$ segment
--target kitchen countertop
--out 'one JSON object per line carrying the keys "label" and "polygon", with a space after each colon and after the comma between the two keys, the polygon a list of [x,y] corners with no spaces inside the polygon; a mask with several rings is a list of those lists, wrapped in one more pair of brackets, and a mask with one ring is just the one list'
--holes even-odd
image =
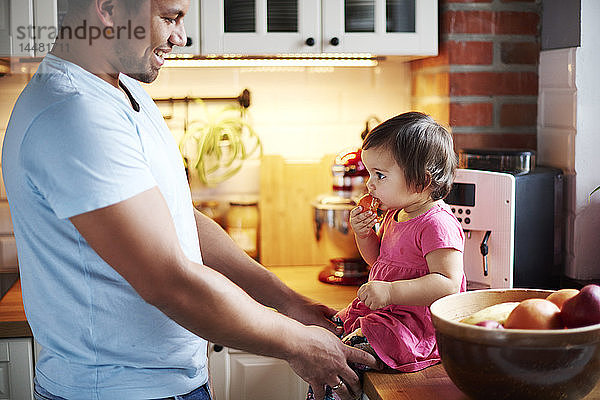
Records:
{"label": "kitchen countertop", "polygon": [[25,315],[21,295],[21,289],[20,280],[15,283],[0,301],[0,338],[31,337],[32,333]]}
{"label": "kitchen countertop", "polygon": [[[364,381],[363,390],[370,400],[428,400],[442,398],[446,400],[462,400],[467,398],[451,381],[440,363],[421,371],[413,373],[381,372],[366,372]],[[302,294],[335,309],[340,309],[346,306],[356,297],[357,286],[342,286],[326,284],[318,281],[318,274],[323,267],[317,266],[299,266],[295,267],[274,267],[268,268],[290,287]]]}
{"label": "kitchen countertop", "polygon": [[[467,396],[460,391],[449,378],[442,364],[438,364],[420,371],[411,373],[404,373],[392,371],[388,372],[366,372],[363,386],[363,390],[370,400],[430,400],[434,399],[455,400],[468,400]],[[326,284],[318,281],[317,276],[322,267],[314,266],[300,266],[298,267],[274,267],[270,268],[278,277],[296,291],[336,309],[344,308],[356,295],[357,287],[345,287]],[[600,400],[600,382],[588,396],[584,400]]]}
{"label": "kitchen countertop", "polygon": [[[369,372],[365,374],[364,391],[370,400],[427,400],[443,398],[445,400],[467,400],[466,396],[455,386],[447,375],[442,365],[438,364],[418,372],[412,373],[382,372]],[[269,269],[293,289],[313,299],[336,309],[344,308],[355,296],[357,288],[353,287],[331,285],[319,282],[317,276],[322,267],[316,266],[301,266],[297,267],[273,267]],[[21,290],[20,281],[17,281],[0,302],[0,338],[31,337],[32,333],[26,319],[21,298]],[[600,382],[593,391],[584,400],[600,400]]]}

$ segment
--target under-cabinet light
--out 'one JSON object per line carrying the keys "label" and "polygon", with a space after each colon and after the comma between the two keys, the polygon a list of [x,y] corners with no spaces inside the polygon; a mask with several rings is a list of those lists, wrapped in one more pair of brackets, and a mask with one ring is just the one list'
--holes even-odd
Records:
{"label": "under-cabinet light", "polygon": [[192,57],[184,55],[170,55],[165,61],[164,67],[372,67],[377,66],[382,57],[378,57],[367,54],[317,54],[313,55],[301,54],[283,54],[278,56],[268,57],[256,57],[236,55],[228,55],[197,57]]}

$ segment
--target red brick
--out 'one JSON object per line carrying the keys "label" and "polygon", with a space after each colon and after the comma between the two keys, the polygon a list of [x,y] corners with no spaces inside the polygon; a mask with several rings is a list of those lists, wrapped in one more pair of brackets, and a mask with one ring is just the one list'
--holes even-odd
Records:
{"label": "red brick", "polygon": [[500,122],[501,126],[536,126],[537,122],[537,104],[503,104],[501,108],[500,117]]}
{"label": "red brick", "polygon": [[538,95],[538,76],[536,72],[456,72],[450,74],[450,95],[458,96],[473,95]]}
{"label": "red brick", "polygon": [[457,153],[459,149],[473,148],[478,149],[493,148],[516,149],[516,148],[536,150],[537,148],[537,136],[535,132],[531,133],[512,134],[502,133],[453,133],[454,146]]}
{"label": "red brick", "polygon": [[470,11],[462,10],[448,10],[443,13],[441,27],[442,33],[463,33],[486,34],[513,34],[538,35],[540,18],[539,13],[533,12],[505,11],[494,12],[485,10],[474,10]]}
{"label": "red brick", "polygon": [[440,3],[490,3],[494,0],[440,0]]}
{"label": "red brick", "polygon": [[474,33],[487,34],[492,33],[494,14],[490,11],[454,11],[453,10],[444,12],[442,19],[442,33]]}
{"label": "red brick", "polygon": [[471,41],[450,41],[446,43],[449,61],[450,64],[455,65],[490,65],[493,61],[493,42]]}
{"label": "red brick", "polygon": [[522,64],[537,65],[539,60],[540,48],[539,43],[535,42],[503,42],[501,45],[501,61],[506,64]]}
{"label": "red brick", "polygon": [[493,119],[493,105],[490,103],[450,103],[450,125],[454,127],[459,126],[488,126],[492,125]]}
{"label": "red brick", "polygon": [[498,34],[510,34],[537,35],[539,32],[540,15],[535,12],[502,11],[495,14],[494,19],[494,29],[493,33]]}

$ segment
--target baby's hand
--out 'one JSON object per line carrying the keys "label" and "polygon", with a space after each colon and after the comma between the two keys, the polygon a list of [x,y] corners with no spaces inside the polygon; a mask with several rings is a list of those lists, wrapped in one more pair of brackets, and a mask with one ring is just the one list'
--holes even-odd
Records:
{"label": "baby's hand", "polygon": [[361,205],[352,209],[350,213],[350,224],[356,235],[360,238],[365,238],[369,236],[372,232],[373,227],[377,221],[377,215],[371,211],[364,211]]}
{"label": "baby's hand", "polygon": [[369,281],[360,287],[357,294],[359,299],[368,307],[373,310],[385,307],[392,304],[391,296],[392,288],[392,282],[380,281]]}

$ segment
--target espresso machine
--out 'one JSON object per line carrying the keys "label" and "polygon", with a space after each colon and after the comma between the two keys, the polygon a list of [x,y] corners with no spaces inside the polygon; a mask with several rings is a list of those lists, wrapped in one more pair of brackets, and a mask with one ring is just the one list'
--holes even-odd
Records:
{"label": "espresso machine", "polygon": [[349,221],[350,210],[356,207],[358,199],[367,191],[366,184],[368,173],[361,159],[361,149],[344,151],[337,155],[331,169],[332,175],[332,189],[330,193],[319,196],[313,203],[315,234],[319,248],[329,259],[329,264],[319,273],[319,280],[326,283],[345,285],[360,285],[366,282],[368,278],[368,266],[359,253]]}
{"label": "espresso machine", "polygon": [[445,200],[461,224],[465,234],[464,265],[468,289],[501,288],[528,288],[555,289],[559,287],[562,268],[562,172],[557,169],[535,166],[535,153],[528,150],[489,150],[467,149],[459,151],[459,165],[451,192]]}

